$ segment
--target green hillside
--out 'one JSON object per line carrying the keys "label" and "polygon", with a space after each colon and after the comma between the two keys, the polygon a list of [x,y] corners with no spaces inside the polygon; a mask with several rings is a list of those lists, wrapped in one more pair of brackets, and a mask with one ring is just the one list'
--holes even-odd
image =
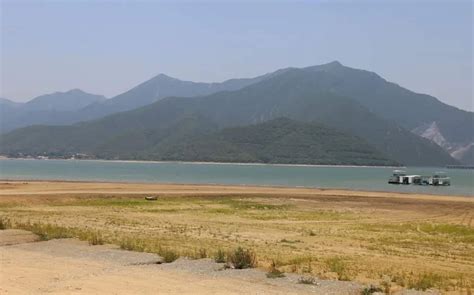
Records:
{"label": "green hillside", "polygon": [[195,137],[180,141],[176,141],[172,144],[162,145],[155,151],[157,156],[164,160],[203,161],[232,162],[280,163],[289,164],[319,164],[350,165],[399,165],[395,161],[389,160],[362,139],[316,124],[298,122],[284,118],[278,118],[267,122],[243,127],[227,128],[203,137]]}
{"label": "green hillside", "polygon": [[[131,130],[102,140],[74,142],[69,140],[63,144],[44,146],[29,145],[25,142],[30,148],[24,152],[33,155],[71,155],[77,153],[84,153],[94,157],[109,159],[158,160],[185,161],[238,162],[297,164],[369,165],[398,165],[398,163],[388,159],[362,139],[318,124],[297,122],[286,118],[279,118],[263,123],[248,126],[219,129],[208,120],[201,117],[188,117],[166,128]],[[54,141],[56,137],[64,138],[61,128],[55,128],[48,140]],[[79,132],[74,134],[79,137]]]}

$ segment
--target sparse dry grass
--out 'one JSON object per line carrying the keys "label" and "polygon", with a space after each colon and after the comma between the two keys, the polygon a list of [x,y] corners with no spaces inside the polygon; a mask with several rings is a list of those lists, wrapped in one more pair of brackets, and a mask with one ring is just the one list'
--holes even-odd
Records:
{"label": "sparse dry grass", "polygon": [[[199,258],[211,256],[223,262],[225,253],[240,247],[254,251],[259,266],[268,269],[278,264],[278,271],[302,273],[343,280],[355,280],[379,285],[389,277],[389,286],[401,286],[422,289],[434,287],[454,291],[471,289],[474,282],[474,202],[455,200],[451,201],[446,197],[414,197],[389,198],[380,193],[376,196],[362,193],[319,193],[312,195],[306,191],[299,195],[297,189],[288,194],[284,188],[282,193],[276,189],[266,193],[250,189],[248,194],[242,191],[226,191],[221,194],[196,192],[170,194],[162,193],[156,202],[145,201],[143,193],[70,193],[36,196],[4,195],[0,197],[0,214],[3,226],[18,226],[40,234],[44,239],[76,236],[93,244],[114,243],[124,249],[157,253],[170,262],[180,256]],[[50,182],[47,189],[54,190]]]}

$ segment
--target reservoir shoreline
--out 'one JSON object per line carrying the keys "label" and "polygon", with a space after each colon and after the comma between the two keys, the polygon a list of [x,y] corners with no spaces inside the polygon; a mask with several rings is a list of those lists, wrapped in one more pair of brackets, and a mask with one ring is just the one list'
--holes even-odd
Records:
{"label": "reservoir shoreline", "polygon": [[404,166],[394,166],[364,165],[336,165],[314,164],[287,164],[277,163],[239,162],[214,162],[192,161],[169,161],[127,160],[118,160],[96,159],[47,159],[25,158],[18,158],[0,157],[0,160],[25,160],[48,161],[70,161],[87,162],[120,163],[144,163],[167,164],[173,164],[206,165],[227,165],[250,166],[271,166],[294,167],[323,167],[338,168],[336,167],[345,168],[383,168],[404,169],[408,167]]}
{"label": "reservoir shoreline", "polygon": [[[293,165],[214,163],[117,161],[113,160],[62,160],[0,159],[0,180],[29,180],[103,182],[126,183],[192,184],[199,185],[239,186],[280,187],[330,189],[337,189],[353,191],[391,192],[398,193],[440,195],[474,196],[474,170],[449,170],[452,186],[441,187],[414,185],[400,185],[388,184],[388,180],[394,169],[390,167],[361,167]],[[441,168],[432,167],[406,167],[408,174],[423,175],[431,175]]]}
{"label": "reservoir shoreline", "polygon": [[[173,190],[181,188],[189,189],[212,188],[217,193],[227,193],[231,190],[241,193],[248,189],[251,192],[265,193],[289,190],[292,193],[319,194],[344,196],[359,195],[369,197],[407,197],[414,198],[419,197],[439,200],[443,199],[450,200],[458,200],[474,202],[473,196],[465,195],[445,195],[425,193],[403,192],[395,192],[375,190],[352,189],[333,187],[290,186],[274,185],[233,184],[233,185],[214,183],[183,183],[161,182],[132,181],[82,180],[52,179],[6,179],[0,178],[0,189],[2,184],[14,183],[23,184],[49,184],[53,185],[64,184],[85,184],[104,185],[137,186],[141,188],[135,193],[155,193],[155,189],[167,188],[168,189],[172,188]],[[61,194],[65,192],[62,191],[49,191],[43,192],[39,191],[31,194]],[[74,193],[111,193],[104,191],[88,191],[79,190]],[[113,191],[114,194],[132,194],[134,191]],[[0,195],[9,195],[12,191],[0,191]],[[143,191],[147,186],[151,187],[149,191]],[[21,194],[30,194],[26,192],[15,192]]]}
{"label": "reservoir shoreline", "polygon": [[418,193],[354,190],[333,188],[329,189],[323,188],[297,187],[271,186],[239,185],[207,184],[158,183],[130,182],[79,181],[53,180],[6,180],[0,179],[0,196],[3,197],[11,196],[15,198],[23,196],[39,196],[48,195],[48,197],[61,197],[73,195],[88,195],[92,194],[103,195],[146,195],[150,194],[183,196],[188,195],[196,196],[203,195],[273,195],[277,198],[323,196],[333,197],[356,198],[361,197],[366,198],[415,199],[435,201],[464,202],[474,203],[474,198],[470,196],[439,195]]}

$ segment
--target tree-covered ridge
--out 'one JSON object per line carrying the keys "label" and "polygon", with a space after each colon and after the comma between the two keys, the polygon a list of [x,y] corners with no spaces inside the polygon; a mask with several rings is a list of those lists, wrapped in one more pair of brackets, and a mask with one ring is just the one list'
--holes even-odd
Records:
{"label": "tree-covered ridge", "polygon": [[303,123],[285,118],[278,118],[267,122],[243,127],[227,128],[203,137],[196,137],[159,147],[155,154],[163,160],[198,161],[227,162],[245,162],[268,163],[297,164],[322,164],[345,165],[398,165],[395,161],[389,160],[371,146],[361,139],[318,124],[310,123]]}
{"label": "tree-covered ridge", "polygon": [[[32,155],[63,156],[67,157],[76,154],[85,154],[93,158],[135,160],[191,161],[220,162],[240,162],[298,164],[365,165],[398,165],[396,161],[390,160],[362,139],[316,123],[304,123],[284,118],[278,118],[267,122],[241,127],[219,129],[210,120],[197,116],[192,116],[179,121],[168,128],[144,129],[130,130],[119,135],[107,139],[91,141],[69,141],[49,147],[32,145],[25,153]],[[58,127],[48,138],[53,141],[55,137],[60,136],[65,129]]]}

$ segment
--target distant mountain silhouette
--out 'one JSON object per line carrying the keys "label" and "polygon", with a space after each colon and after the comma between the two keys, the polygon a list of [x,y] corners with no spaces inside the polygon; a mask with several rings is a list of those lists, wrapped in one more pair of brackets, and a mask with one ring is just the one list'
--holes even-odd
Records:
{"label": "distant mountain silhouette", "polygon": [[55,124],[58,122],[68,121],[71,116],[77,111],[93,103],[105,101],[105,96],[90,94],[78,89],[74,89],[66,92],[57,92],[50,94],[39,96],[25,103],[17,103],[4,99],[0,100],[0,108],[1,120],[0,131],[6,131],[20,127],[37,124]]}
{"label": "distant mountain silhouette", "polygon": [[[152,103],[169,96],[189,97],[209,94],[221,91],[229,91],[236,90],[270,77],[281,72],[276,70],[276,72],[252,78],[238,79],[232,79],[219,83],[198,83],[176,79],[163,74],[158,75],[121,94],[106,100],[105,98],[101,96],[94,99],[89,99],[84,95],[85,93],[79,90],[74,90],[64,93],[55,93],[38,97],[25,104],[33,107],[34,111],[44,112],[37,114],[30,114],[33,110],[29,107],[26,107],[27,112],[21,111],[8,114],[2,119],[3,123],[0,131],[4,132],[17,128],[37,124],[66,125],[82,121],[93,120],[111,114],[134,109]],[[80,100],[75,99],[77,96]]]}

